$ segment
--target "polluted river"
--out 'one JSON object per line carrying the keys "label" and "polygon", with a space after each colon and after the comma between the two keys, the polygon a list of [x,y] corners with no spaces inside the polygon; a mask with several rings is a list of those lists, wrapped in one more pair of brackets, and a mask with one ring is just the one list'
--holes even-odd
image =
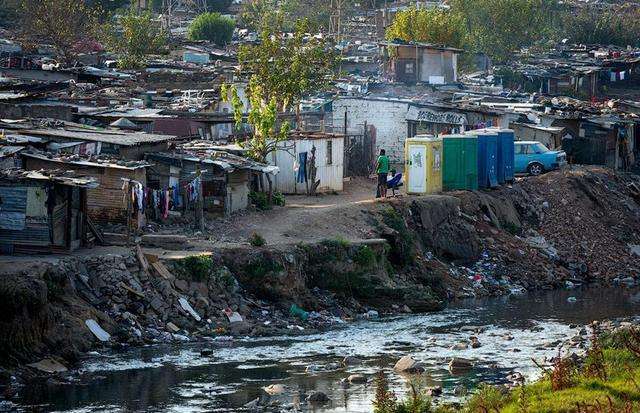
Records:
{"label": "polluted river", "polygon": [[[132,350],[88,355],[70,383],[45,382],[27,386],[21,390],[13,408],[29,411],[102,412],[122,411],[225,412],[246,410],[245,405],[260,396],[264,386],[283,385],[285,392],[273,398],[280,407],[271,410],[309,410],[321,412],[371,412],[375,389],[372,378],[380,369],[385,371],[393,391],[400,397],[407,391],[406,378],[393,372],[394,362],[408,354],[423,363],[426,372],[421,376],[427,386],[441,386],[444,392],[439,399],[449,401],[460,400],[482,382],[505,383],[509,374],[518,371],[530,380],[541,375],[533,361],[557,356],[559,345],[577,335],[584,326],[595,320],[612,320],[637,316],[640,309],[640,291],[619,287],[569,290],[458,302],[437,313],[358,321],[332,331],[307,336],[217,340],[212,342],[174,346],[152,346]],[[462,374],[451,374],[447,364],[453,356],[473,360],[474,368]],[[300,402],[312,391],[324,392],[331,400],[322,406],[310,406]],[[368,383],[346,385],[340,381],[352,374],[361,374],[369,378]],[[468,341],[472,335],[478,338],[480,347],[463,349],[455,344]],[[346,356],[357,357],[361,362],[346,366],[340,364]]]}

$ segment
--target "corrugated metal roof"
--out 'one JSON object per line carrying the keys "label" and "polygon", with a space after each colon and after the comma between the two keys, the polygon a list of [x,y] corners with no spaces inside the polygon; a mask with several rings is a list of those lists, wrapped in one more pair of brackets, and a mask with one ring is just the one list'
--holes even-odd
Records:
{"label": "corrugated metal roof", "polygon": [[42,136],[44,137],[73,139],[87,141],[100,142],[124,146],[135,146],[147,143],[160,143],[178,139],[178,137],[171,135],[167,135],[151,134],[139,132],[128,133],[120,131],[103,130],[97,131],[90,130],[58,129],[28,129],[23,131],[19,131],[20,134]]}
{"label": "corrugated metal roof", "polygon": [[0,183],[7,182],[12,182],[26,180],[49,181],[64,185],[80,187],[83,188],[94,189],[98,187],[98,183],[94,178],[78,176],[69,172],[59,173],[56,171],[28,171],[16,169],[11,169],[7,170],[0,170]]}
{"label": "corrugated metal roof", "polygon": [[101,161],[100,159],[94,160],[80,158],[76,156],[72,157],[51,157],[43,153],[32,153],[28,152],[22,154],[22,156],[41,160],[56,163],[92,167],[119,169],[134,170],[148,167],[150,164],[140,161],[120,161],[112,159]]}
{"label": "corrugated metal roof", "polygon": [[15,154],[26,148],[23,146],[0,146],[0,158],[10,156]]}
{"label": "corrugated metal roof", "polygon": [[109,110],[92,113],[91,116],[98,117],[108,117],[141,118],[166,118],[170,116],[165,115],[161,115],[164,109],[142,108],[128,108],[126,109],[121,109]]}

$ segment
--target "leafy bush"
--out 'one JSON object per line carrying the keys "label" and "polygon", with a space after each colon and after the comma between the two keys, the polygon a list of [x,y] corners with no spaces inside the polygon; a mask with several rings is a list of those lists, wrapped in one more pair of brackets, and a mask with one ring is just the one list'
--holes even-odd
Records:
{"label": "leafy bush", "polygon": [[408,227],[402,215],[392,208],[388,208],[381,212],[383,222],[389,227],[397,232],[398,236],[391,244],[390,258],[393,264],[399,265],[400,267],[404,267],[413,263],[417,252],[416,247],[416,241],[415,237]]}
{"label": "leafy bush", "polygon": [[143,68],[146,64],[147,56],[153,54],[162,52],[167,40],[159,24],[154,18],[150,12],[138,14],[133,11],[130,11],[120,17],[119,26],[107,24],[104,27],[104,33],[105,41],[109,48],[119,54],[118,66],[123,69],[138,69]]}
{"label": "leafy bush", "polygon": [[277,192],[273,194],[273,204],[275,205],[284,207],[285,205],[285,199],[284,195],[280,192]]}
{"label": "leafy bush", "polygon": [[225,45],[230,42],[232,37],[235,26],[235,22],[231,19],[223,16],[219,13],[212,12],[210,13],[204,13],[197,16],[190,26],[188,32],[189,39],[194,40],[205,40],[210,41],[218,45]]}
{"label": "leafy bush", "polygon": [[355,254],[353,259],[355,263],[365,268],[369,268],[375,265],[376,261],[376,255],[374,251],[369,247],[365,245],[366,246],[361,246]]}
{"label": "leafy bush", "polygon": [[259,247],[266,245],[266,241],[263,236],[256,232],[253,232],[249,238],[249,242],[252,246]]}
{"label": "leafy bush", "polygon": [[245,273],[252,279],[256,281],[260,281],[269,274],[273,273],[277,273],[285,269],[283,265],[278,262],[273,258],[266,256],[258,256],[245,265],[244,268]]}
{"label": "leafy bush", "polygon": [[214,263],[212,257],[203,255],[201,256],[191,256],[177,262],[178,273],[177,275],[181,278],[193,281],[197,281],[199,282],[206,281],[211,275],[214,268]]}
{"label": "leafy bush", "polygon": [[262,192],[253,192],[253,191],[249,193],[249,198],[252,204],[259,210],[263,211],[271,209],[271,205],[269,204],[267,195]]}
{"label": "leafy bush", "polygon": [[336,237],[332,239],[326,239],[322,241],[321,242],[322,245],[327,247],[331,249],[340,249],[344,250],[349,248],[351,244],[348,240],[343,237],[339,236]]}

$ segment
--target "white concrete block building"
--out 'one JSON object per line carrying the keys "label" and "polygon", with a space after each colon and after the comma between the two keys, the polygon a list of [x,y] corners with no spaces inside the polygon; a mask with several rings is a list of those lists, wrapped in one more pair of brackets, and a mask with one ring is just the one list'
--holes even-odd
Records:
{"label": "white concrete block building", "polygon": [[375,140],[377,152],[384,147],[392,163],[404,163],[404,142],[408,134],[408,126],[407,115],[411,102],[407,100],[378,98],[354,97],[341,97],[333,102],[333,126],[339,131],[345,124],[345,115],[346,119],[347,133],[362,134],[366,122],[367,126],[372,126],[376,130],[371,138]]}

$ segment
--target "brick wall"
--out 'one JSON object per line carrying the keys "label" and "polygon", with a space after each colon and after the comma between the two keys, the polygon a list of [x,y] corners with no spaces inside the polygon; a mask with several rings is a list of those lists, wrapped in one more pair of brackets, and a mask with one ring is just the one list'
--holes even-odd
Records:
{"label": "brick wall", "polygon": [[373,125],[376,130],[376,153],[381,149],[385,149],[392,163],[404,163],[404,142],[407,136],[407,122],[406,117],[409,106],[407,102],[380,99],[347,98],[336,99],[333,103],[333,124],[337,131],[341,131],[344,124],[345,110],[347,114],[347,126],[348,132],[362,134],[365,121],[369,125]]}

